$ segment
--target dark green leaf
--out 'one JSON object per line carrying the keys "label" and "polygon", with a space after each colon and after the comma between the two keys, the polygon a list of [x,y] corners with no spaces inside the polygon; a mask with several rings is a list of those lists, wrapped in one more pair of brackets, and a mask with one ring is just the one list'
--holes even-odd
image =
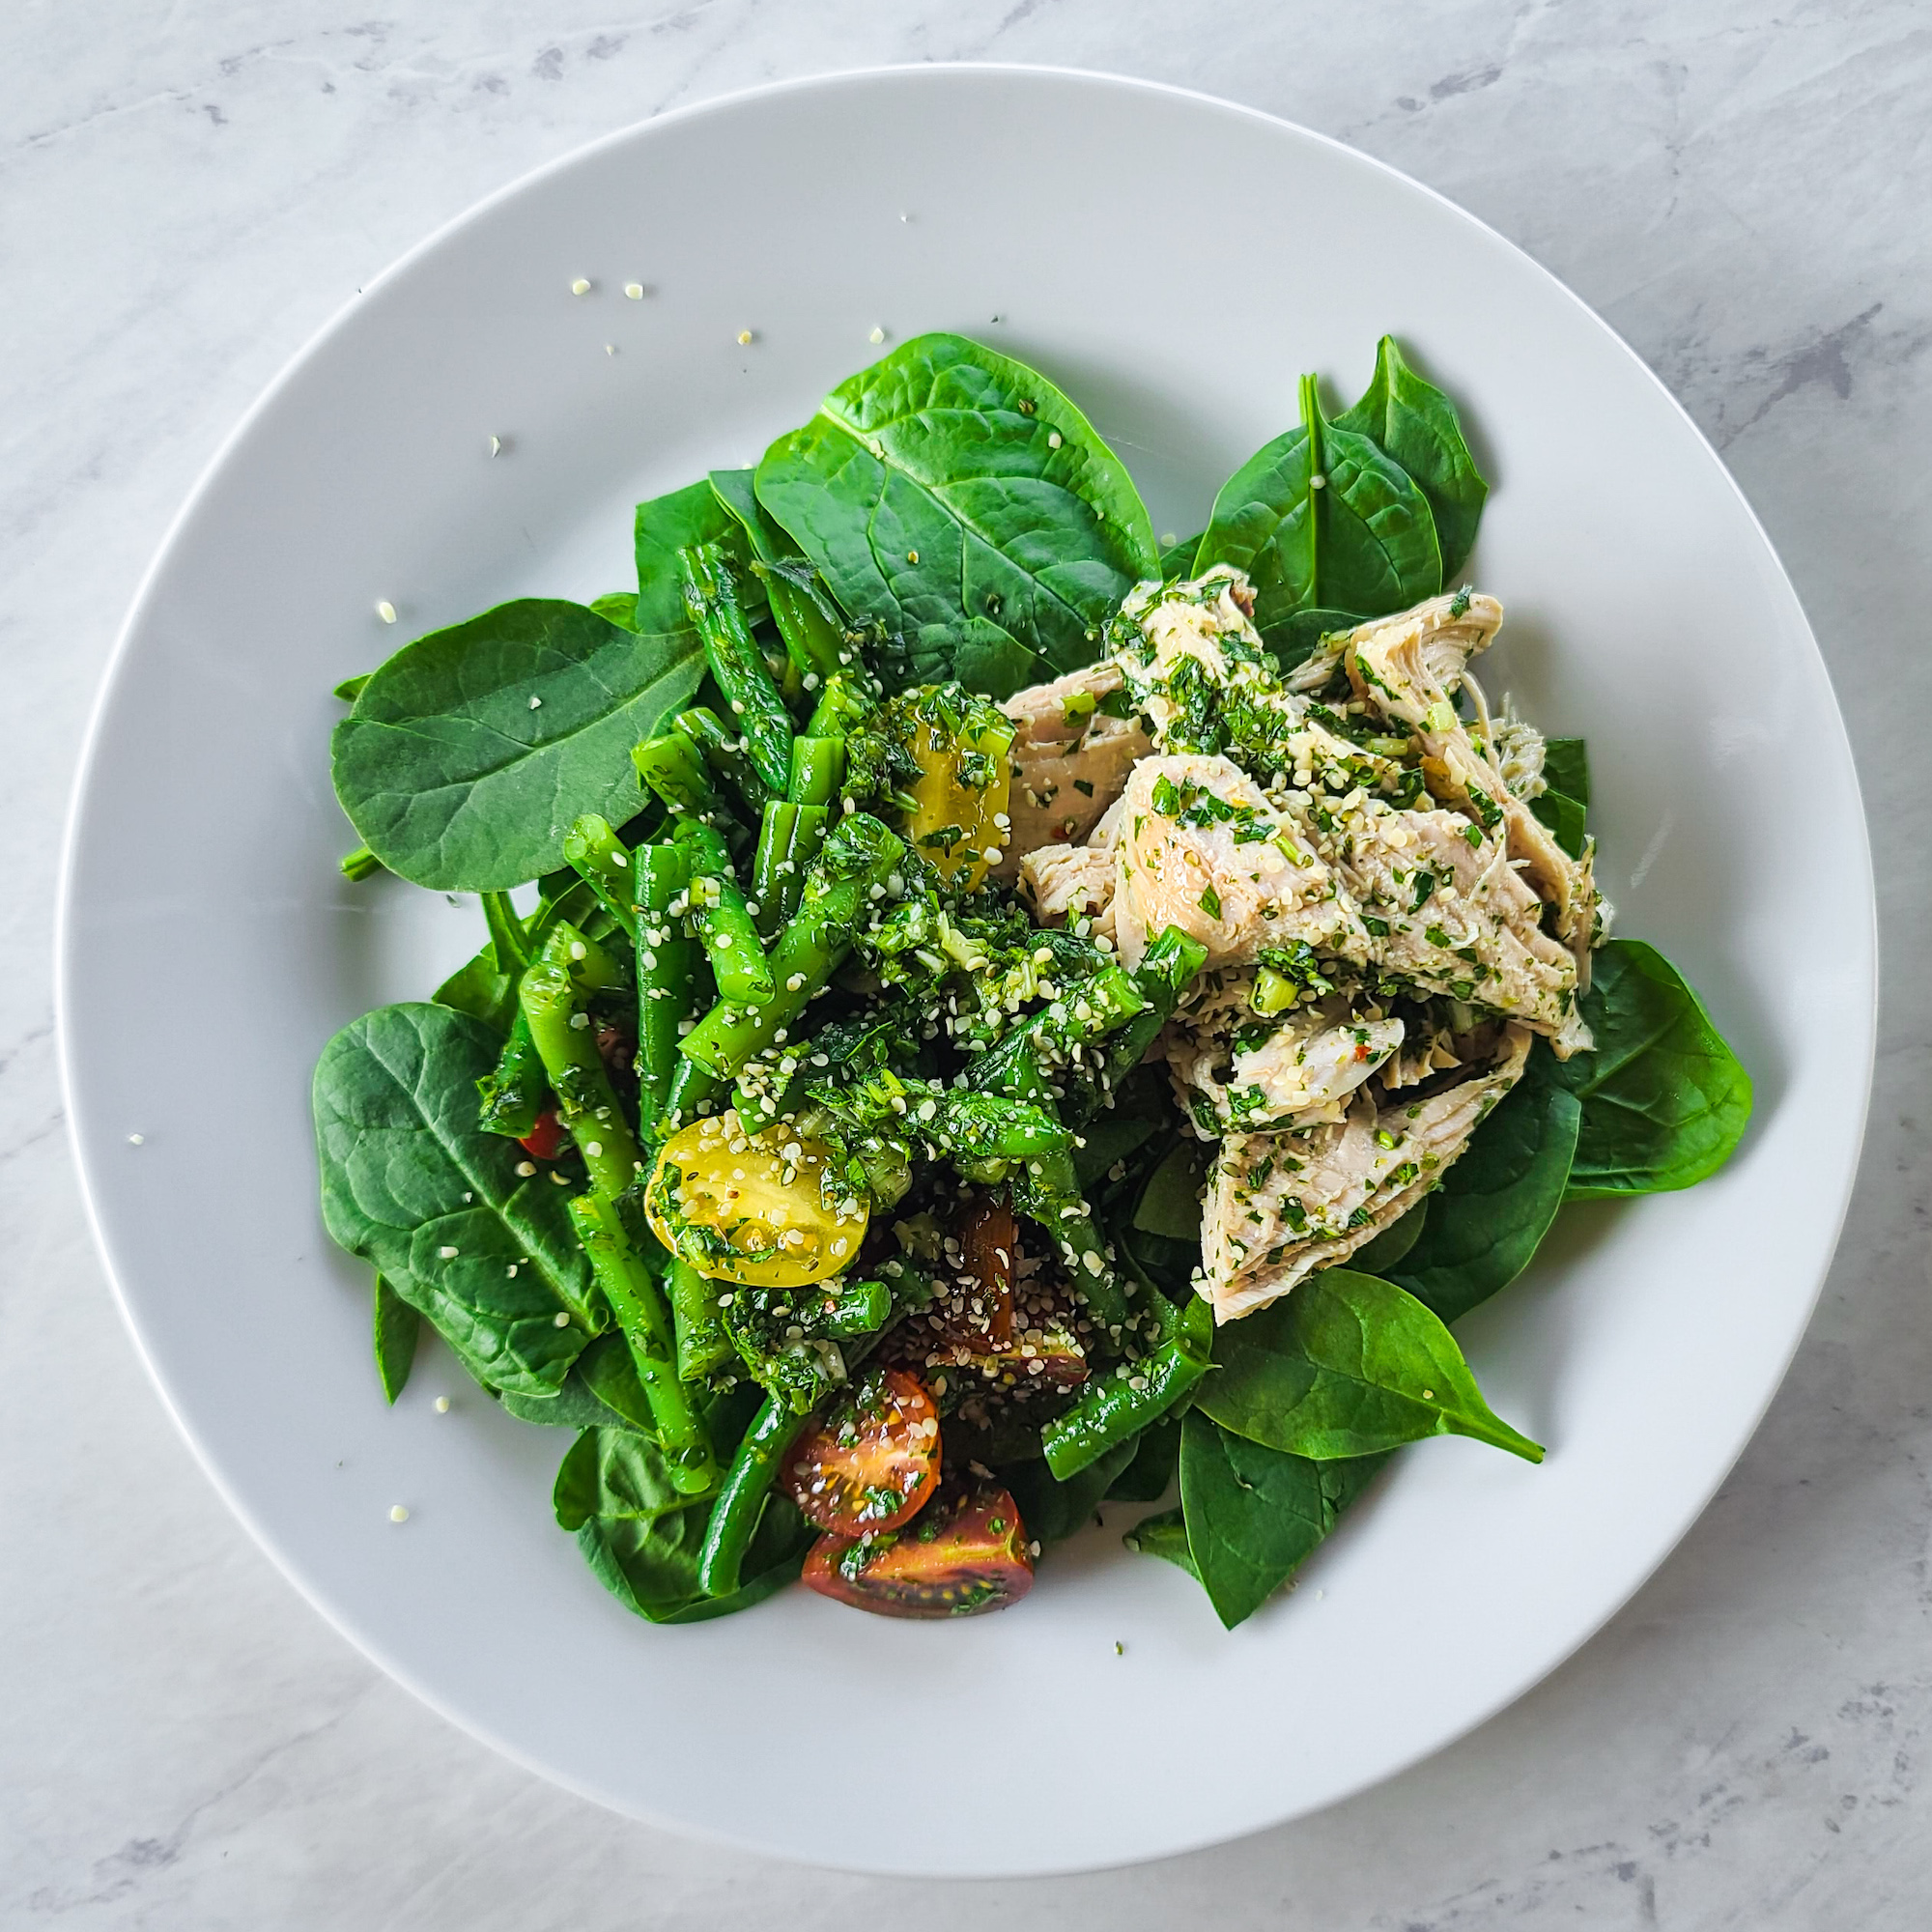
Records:
{"label": "dark green leaf", "polygon": [[1140,1232],[1185,1243],[1199,1243],[1202,1224],[1202,1192],[1206,1178],[1208,1151],[1200,1140],[1181,1139],[1149,1177],[1133,1214],[1132,1227]]}
{"label": "dark green leaf", "polygon": [[681,1497],[671,1487],[657,1446],[641,1435],[616,1430],[586,1431],[567,1453],[557,1476],[554,1500],[558,1522],[575,1533],[593,1573],[628,1608],[656,1623],[698,1622],[749,1607],[794,1579],[816,1534],[786,1497],[770,1496],[742,1566],[747,1581],[727,1598],[705,1599],[696,1582],[696,1560],[709,1512],[709,1502]]}
{"label": "dark green leaf", "polygon": [[1190,1561],[1225,1627],[1234,1629],[1282,1586],[1332,1529],[1340,1514],[1378,1471],[1384,1457],[1362,1457],[1340,1463],[1321,1463],[1269,1448],[1222,1429],[1197,1407],[1183,1419],[1179,1469],[1183,1520]]}
{"label": "dark green leaf", "polygon": [[362,673],[346,678],[333,689],[333,696],[346,702],[353,702],[369,680],[370,673]]}
{"label": "dark green leaf", "polygon": [[387,1402],[393,1405],[409,1378],[420,1331],[420,1315],[397,1294],[379,1271],[374,1277],[373,1313],[373,1345],[380,1379]]}
{"label": "dark green leaf", "polygon": [[1548,787],[1576,801],[1587,810],[1591,798],[1590,777],[1585,739],[1577,738],[1550,738],[1546,741],[1543,776]]}
{"label": "dark green leaf", "polygon": [[497,971],[494,948],[487,942],[482,949],[437,988],[434,1002],[472,1015],[500,1034],[506,1034],[515,1014],[517,977]]}
{"label": "dark green leaf", "polygon": [[478,1127],[476,1080],[495,1065],[500,1037],[475,1018],[438,1005],[410,1004],[380,1009],[345,1026],[325,1048],[315,1074],[313,1095],[326,1227],[340,1246],[373,1263],[400,1297],[427,1317],[486,1386],[540,1398],[560,1388],[593,1323],[590,1275],[563,1208],[564,1193],[542,1175],[525,1179],[514,1173],[522,1149]]}
{"label": "dark green leaf", "polygon": [[1106,1492],[1106,1501],[1154,1502],[1165,1495],[1177,1473],[1180,1435],[1180,1418],[1170,1415],[1147,1428],[1135,1441],[1133,1458]]}
{"label": "dark green leaf", "polygon": [[1573,858],[1580,858],[1586,842],[1586,809],[1575,799],[1553,789],[1546,791],[1531,801],[1532,814],[1553,833],[1559,845]]}
{"label": "dark green leaf", "polygon": [[655,1435],[655,1427],[630,1361],[628,1347],[621,1336],[613,1333],[595,1338],[582,1352],[557,1394],[547,1399],[512,1393],[500,1396],[502,1410],[526,1423],[582,1430],[603,1428],[629,1429]]}
{"label": "dark green leaf", "polygon": [[639,628],[637,618],[638,597],[635,590],[603,595],[591,600],[588,608],[625,629],[635,631]]}
{"label": "dark green leaf", "polygon": [[877,620],[903,639],[902,683],[950,676],[996,696],[1092,661],[1098,654],[1100,627],[1135,582],[1156,573],[1158,558],[1151,526],[1128,473],[1075,407],[1037,372],[956,335],[919,336],[831,392],[810,423],[775,442],[757,469],[757,497],[815,565],[844,611],[861,622]]}
{"label": "dark green leaf", "polygon": [[1192,575],[1194,558],[1206,532],[1198,533],[1176,541],[1161,548],[1158,559],[1158,573],[1165,581]]}
{"label": "dark green leaf", "polygon": [[[1257,589],[1255,623],[1272,651],[1288,663],[1306,655],[1315,640],[1304,633],[1352,625],[1354,612],[1373,615],[1399,611],[1441,588],[1441,563],[1428,502],[1405,471],[1367,437],[1326,422],[1321,412],[1313,377],[1301,381],[1302,422],[1257,452],[1221,490],[1194,563],[1197,572],[1220,562],[1246,570]],[[1293,625],[1295,612],[1321,612]]]}
{"label": "dark green leaf", "polygon": [[1226,1428],[1280,1451],[1321,1460],[1358,1457],[1435,1435],[1464,1435],[1538,1463],[1544,1451],[1492,1413],[1448,1329],[1428,1307],[1392,1283],[1344,1268],[1330,1268],[1308,1278],[1287,1296],[1215,1331],[1215,1369],[1202,1384],[1195,1405]]}
{"label": "dark green leaf", "polygon": [[1368,389],[1354,407],[1336,419],[1336,427],[1365,435],[1411,478],[1429,503],[1440,549],[1442,581],[1447,582],[1461,569],[1472,547],[1488,488],[1464,440],[1458,412],[1448,397],[1410,370],[1393,337],[1383,336],[1378,347],[1377,365]]}
{"label": "dark green leaf", "polygon": [[1102,1115],[1081,1130],[1085,1145],[1074,1148],[1072,1157],[1076,1179],[1084,1191],[1099,1181],[1117,1162],[1128,1159],[1164,1125],[1157,1117],[1130,1113],[1119,1108]]}
{"label": "dark green leaf", "polygon": [[[746,581],[752,553],[743,527],[707,478],[637,505],[634,521],[634,550],[639,578],[634,627],[641,633],[689,638],[692,647],[699,650],[685,603],[677,557],[678,550],[715,542],[726,548],[738,578]],[[753,580],[740,582],[740,601],[750,621],[764,613],[765,598]]]}
{"label": "dark green leaf", "polygon": [[1136,1441],[1131,1439],[1115,1447],[1065,1481],[1057,1480],[1044,1461],[1029,1461],[999,1469],[1000,1479],[1012,1494],[1029,1537],[1046,1546],[1065,1540],[1093,1521],[1095,1510],[1116,1478],[1134,1461]]}
{"label": "dark green leaf", "polygon": [[1425,1195],[1417,1204],[1353,1254],[1351,1264],[1358,1272],[1395,1278],[1393,1271],[1416,1244],[1426,1227],[1431,1197]]}
{"label": "dark green leaf", "polygon": [[1178,1506],[1146,1518],[1123,1534],[1122,1543],[1131,1549],[1173,1563],[1200,1581],[1200,1574],[1189,1551],[1183,1510]]}
{"label": "dark green leaf", "polygon": [[1567,1198],[1587,1199],[1680,1189],[1701,1181],[1724,1163],[1742,1136],[1750,1117],[1752,1090],[1749,1076],[1715,1028],[1696,995],[1662,956],[1644,942],[1614,939],[1593,956],[1592,984],[1580,1007],[1595,1038],[1594,1050],[1561,1063],[1539,1041],[1526,1078],[1549,1080],[1575,1094],[1582,1103],[1582,1120]]}
{"label": "dark green leaf", "polygon": [[518,600],[409,644],[376,672],[333,735],[332,752],[336,794],[358,834],[387,867],[419,885],[448,892],[512,888],[560,865],[564,838],[576,817],[591,811],[620,824],[637,810],[639,790],[628,751],[695,695],[705,667],[695,632],[633,633],[580,605],[535,598]]}
{"label": "dark green leaf", "polygon": [[[1406,1257],[1386,1259],[1377,1270],[1394,1280],[1449,1324],[1506,1286],[1526,1266],[1563,1202],[1583,1111],[1574,1095],[1552,1085],[1525,1080],[1508,1094],[1484,1122],[1426,1203],[1430,1212],[1417,1240]],[[1354,1256],[1355,1264],[1368,1272],[1368,1250]]]}

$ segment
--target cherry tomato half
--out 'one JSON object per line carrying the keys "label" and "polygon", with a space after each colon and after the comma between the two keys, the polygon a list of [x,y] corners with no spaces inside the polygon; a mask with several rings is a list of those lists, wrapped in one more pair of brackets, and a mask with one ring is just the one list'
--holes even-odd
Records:
{"label": "cherry tomato half", "polygon": [[803,1580],[819,1593],[873,1613],[910,1619],[947,1618],[986,1613],[1015,1604],[1032,1586],[1034,1572],[1025,1527],[1010,1493],[993,1485],[959,1486],[949,1483],[908,1526],[867,1543],[828,1534],[820,1539],[807,1558]]}
{"label": "cherry tomato half", "polygon": [[985,1195],[972,1208],[957,1233],[963,1258],[960,1273],[975,1276],[988,1324],[979,1340],[991,1343],[994,1350],[1005,1349],[1013,1338],[1013,1304],[1011,1284],[1018,1254],[1018,1232],[1015,1218],[1006,1203]]}
{"label": "cherry tomato half", "polygon": [[560,1122],[555,1106],[552,1103],[538,1114],[530,1133],[521,1139],[520,1144],[533,1158],[549,1161],[554,1159],[566,1143],[566,1133]]}
{"label": "cherry tomato half", "polygon": [[902,1368],[869,1374],[848,1401],[805,1434],[783,1463],[782,1480],[801,1511],[813,1524],[843,1537],[895,1529],[916,1516],[937,1487],[940,1468],[940,1433],[936,1406],[921,1379]]}

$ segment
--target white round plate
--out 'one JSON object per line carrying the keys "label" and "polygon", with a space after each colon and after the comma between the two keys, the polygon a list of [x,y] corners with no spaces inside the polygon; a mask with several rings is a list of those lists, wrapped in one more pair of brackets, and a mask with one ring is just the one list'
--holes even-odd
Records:
{"label": "white round plate", "polygon": [[[289,1576],[355,1643],[441,1712],[544,1775],[629,1814],[765,1852],[875,1872],[1038,1873],[1147,1859],[1254,1831],[1358,1791],[1480,1722],[1566,1658],[1630,1596],[1703,1507],[1756,1425],[1806,1322],[1844,1210],[1866,1102],[1874,1009],[1873,900],[1862,817],[1843,727],[1807,623],[1769,544],[1711,448],[1627,347],[1544,270],[1451,204],[1350,150],[1257,113],[1145,83],[1025,69],[922,67],[763,89],[629,129],[531,177],[451,226],[373,285],[297,359],[222,451],[168,538],[129,619],[96,722],[73,817],[61,945],[63,1043],[74,1130],[99,1235],[138,1347],[213,1478]],[[427,991],[478,943],[478,915],[387,881],[346,885],[333,862],[352,838],[329,791],[330,687],[417,634],[520,593],[587,597],[630,583],[632,502],[756,454],[876,354],[871,331],[962,330],[1042,367],[1076,400],[1137,475],[1162,532],[1198,528],[1220,480],[1293,418],[1300,371],[1354,395],[1386,329],[1465,406],[1493,489],[1473,574],[1511,612],[1487,677],[1548,729],[1589,736],[1607,890],[1624,931],[1655,941],[1699,988],[1757,1081],[1757,1120],[1727,1171],[1690,1193],[1568,1211],[1530,1275],[1466,1323],[1465,1342],[1495,1407],[1550,1447],[1540,1469],[1462,1439],[1412,1448],[1288,1594],[1229,1634],[1188,1577],[1095,1532],[1049,1558],[1020,1609],[954,1626],[868,1619],[795,1589],[743,1617],[653,1630],[607,1597],[549,1513],[549,1483],[567,1437],[501,1417],[429,1341],[401,1403],[385,1408],[369,1355],[367,1273],[327,1241],[319,1220],[307,1093],[317,1050],[353,1014]]]}

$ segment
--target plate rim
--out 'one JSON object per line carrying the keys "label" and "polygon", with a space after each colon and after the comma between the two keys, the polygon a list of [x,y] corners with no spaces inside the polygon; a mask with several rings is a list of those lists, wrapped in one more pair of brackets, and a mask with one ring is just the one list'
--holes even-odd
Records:
{"label": "plate rim", "polygon": [[232,1489],[156,1367],[106,1236],[99,1198],[106,1184],[78,1124],[71,938],[80,841],[110,707],[163,571],[233,453],[313,359],[321,355],[360,307],[453,236],[531,189],[602,153],[696,119],[743,108],[765,99],[879,82],[907,83],[967,74],[998,79],[1057,81],[1174,99],[1241,119],[1329,151],[1434,203],[1499,245],[1605,336],[1673,412],[1715,467],[1801,622],[1830,696],[1831,714],[1845,749],[1859,836],[1853,859],[1867,912],[1856,934],[1864,951],[1855,1132],[1849,1137],[1826,1255],[1782,1355],[1732,1449],[1670,1524],[1653,1561],[1559,1653],[1448,1729],[1313,1804],[1261,1822],[1199,1831],[1149,1851],[994,1867],[976,1860],[971,1872],[987,1877],[1042,1877],[1124,1868],[1199,1852],[1320,1815],[1454,1746],[1529,1694],[1590,1644],[1655,1577],[1706,1511],[1755,1438],[1809,1328],[1842,1239],[1869,1126],[1881,989],[1878,905],[1868,817],[1855,753],[1830,668],[1802,597],[1757,513],[1720,453],[1668,385],[1609,322],[1526,249],[1441,191],[1374,155],[1292,119],[1201,89],[1098,68],[1011,61],[928,61],[838,68],[750,84],[611,128],[517,175],[440,223],[361,285],[310,333],[222,435],[166,526],[140,579],[102,668],[84,726],[63,823],[53,922],[53,1005],[61,1099],[85,1220],[110,1293],[148,1379],[208,1482],[304,1604],[367,1661],[442,1719],[533,1775],[603,1808],[686,1838],[820,1869],[900,1876],[963,1876],[968,1868],[806,1859],[757,1839],[621,1802],[556,1765],[536,1759],[471,1712],[458,1710],[362,1634],[310,1589],[276,1538]]}

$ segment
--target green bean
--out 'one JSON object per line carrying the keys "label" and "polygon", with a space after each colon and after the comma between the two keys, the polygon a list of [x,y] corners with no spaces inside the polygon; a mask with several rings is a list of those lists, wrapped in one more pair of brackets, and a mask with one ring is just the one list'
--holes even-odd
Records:
{"label": "green bean", "polygon": [[838,800],[847,759],[843,739],[798,737],[792,743],[786,799],[797,805],[827,808]]}
{"label": "green bean", "polygon": [[735,1350],[723,1322],[718,1302],[719,1285],[680,1259],[672,1259],[669,1271],[669,1294],[676,1340],[677,1376],[684,1383],[705,1381],[735,1356]]}
{"label": "green bean", "polygon": [[805,1432],[812,1416],[794,1413],[782,1399],[769,1392],[738,1445],[713,1502],[697,1562],[698,1586],[711,1598],[726,1597],[739,1587],[742,1561],[755,1532],[769,1492],[783,1460]]}
{"label": "green bean", "polygon": [[697,1013],[702,955],[697,942],[687,937],[669,908],[690,891],[691,854],[687,847],[669,842],[638,847],[632,856],[638,915],[637,933],[639,1104],[639,1133],[650,1138],[668,1110],[672,1079],[685,1063],[677,1051],[684,1025]]}
{"label": "green bean", "polygon": [[667,1098],[663,1124],[667,1132],[687,1124],[705,1110],[705,1103],[721,1092],[725,1083],[710,1069],[680,1054]]}
{"label": "green bean", "polygon": [[783,928],[797,910],[809,867],[822,847],[830,817],[828,808],[776,800],[765,807],[753,867],[753,898],[758,908],[755,917],[760,937],[768,941]]}
{"label": "green bean", "polygon": [[1085,1048],[1133,1020],[1150,1005],[1134,979],[1119,966],[1111,965],[1064,992],[1027,1024],[1015,1028],[973,1065],[968,1076],[971,1086],[1000,1092],[1026,1067],[1038,1067],[1041,1063],[1069,1065],[1074,1049]]}
{"label": "green bean", "polygon": [[635,883],[631,868],[631,855],[606,819],[596,814],[584,814],[575,821],[564,841],[564,857],[590,886],[598,900],[630,938],[636,939]]}
{"label": "green bean", "polygon": [[679,1377],[671,1323],[658,1284],[639,1254],[616,1207],[610,1201],[587,1195],[573,1197],[567,1205],[579,1237],[623,1334],[649,1406],[671,1483],[682,1494],[703,1496],[716,1489],[720,1477],[712,1441]]}
{"label": "green bean", "polygon": [[583,1157],[596,1192],[611,1200],[634,1185],[645,1166],[604,1066],[582,1000],[579,973],[590,961],[593,943],[568,923],[557,923],[537,960],[525,974],[519,988],[520,1003],[557,1101],[559,1115]]}
{"label": "green bean", "polygon": [[365,843],[343,855],[338,863],[340,873],[351,882],[358,882],[384,869],[383,864]]}
{"label": "green bean", "polygon": [[835,1290],[835,1298],[814,1315],[814,1326],[832,1338],[844,1339],[873,1334],[885,1325],[893,1311],[893,1294],[883,1280],[865,1280],[827,1285]]}
{"label": "green bean", "polygon": [[1142,1060],[1156,1035],[1172,1016],[1182,994],[1206,962],[1208,949],[1178,927],[1169,924],[1149,947],[1132,978],[1146,1005],[1113,1037],[1095,1084],[1096,1092],[1076,1103],[1070,1110],[1078,1126],[1111,1101],[1112,1091]]}
{"label": "green bean", "polygon": [[752,760],[771,795],[781,795],[787,781],[792,725],[778,686],[747,624],[738,598],[732,566],[722,545],[709,543],[679,550],[678,560],[687,611],[703,642],[713,677],[727,700]]}
{"label": "green bean", "polygon": [[805,735],[816,738],[844,738],[870,719],[877,708],[858,678],[849,672],[839,671],[829,678],[807,725]]}
{"label": "green bean", "polygon": [[744,736],[731,733],[715,712],[705,707],[696,707],[679,714],[674,727],[699,750],[713,773],[737,793],[751,818],[755,820],[773,795],[751,757]]}
{"label": "green bean", "polygon": [[835,674],[853,654],[842,616],[819,583],[816,574],[803,558],[768,558],[752,562],[752,571],[764,587],[790,663],[806,689],[814,688],[815,681]]}
{"label": "green bean", "polygon": [[647,740],[634,748],[631,758],[641,780],[677,817],[712,818],[722,808],[702,753],[681,731],[673,730]]}
{"label": "green bean", "polygon": [[533,1132],[550,1083],[526,1018],[519,1005],[496,1069],[476,1081],[480,1100],[478,1125],[485,1131],[520,1140]]}
{"label": "green bean", "polygon": [[1136,1362],[1120,1364],[1112,1374],[1091,1377],[1063,1414],[1041,1427],[1041,1439],[1047,1463],[1055,1477],[1063,1482],[1170,1411],[1205,1374],[1209,1364],[1213,1323],[1207,1302],[1190,1295],[1186,1308],[1175,1312],[1167,1336],[1146,1356]]}
{"label": "green bean", "polygon": [[723,1080],[732,1078],[800,1015],[850,952],[860,920],[870,908],[872,888],[884,889],[886,878],[904,856],[905,844],[881,822],[863,812],[845,816],[809,875],[798,910],[777,940],[768,958],[776,988],[770,1002],[750,1010],[721,1002],[684,1040],[681,1051]]}
{"label": "green bean", "polygon": [[763,942],[735,875],[724,839],[714,828],[692,820],[680,829],[678,838],[692,853],[691,916],[698,931],[722,999],[739,1007],[757,1008],[768,1004],[774,993],[773,972],[763,951]]}

